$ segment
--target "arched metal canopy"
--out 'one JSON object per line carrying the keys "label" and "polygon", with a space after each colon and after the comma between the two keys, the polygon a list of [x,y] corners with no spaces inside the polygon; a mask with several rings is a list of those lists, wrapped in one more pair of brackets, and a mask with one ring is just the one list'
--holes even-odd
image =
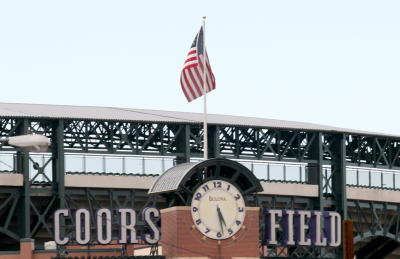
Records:
{"label": "arched metal canopy", "polygon": [[163,194],[181,191],[190,195],[196,188],[196,187],[209,180],[218,179],[228,180],[236,185],[244,195],[262,191],[263,189],[257,177],[246,167],[236,161],[220,158],[215,158],[199,162],[191,162],[178,165],[165,171],[153,184],[149,190],[149,195]]}
{"label": "arched metal canopy", "polygon": [[179,185],[183,179],[191,170],[193,168],[197,165],[198,165],[202,162],[190,162],[188,163],[183,163],[169,169],[162,174],[157,179],[153,184],[149,190],[148,194],[154,194],[170,192],[176,191],[178,189]]}

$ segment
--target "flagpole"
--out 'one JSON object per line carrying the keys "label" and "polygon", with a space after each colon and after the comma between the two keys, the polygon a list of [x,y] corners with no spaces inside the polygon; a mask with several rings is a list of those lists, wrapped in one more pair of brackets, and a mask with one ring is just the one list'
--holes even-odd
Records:
{"label": "flagpole", "polygon": [[202,24],[203,30],[203,76],[202,74],[203,82],[203,93],[204,99],[203,97],[204,103],[204,119],[203,126],[204,132],[203,136],[204,146],[204,152],[203,156],[206,161],[208,158],[208,136],[207,117],[207,103],[206,74],[206,62],[205,39],[205,22],[206,16],[203,16],[203,26]]}

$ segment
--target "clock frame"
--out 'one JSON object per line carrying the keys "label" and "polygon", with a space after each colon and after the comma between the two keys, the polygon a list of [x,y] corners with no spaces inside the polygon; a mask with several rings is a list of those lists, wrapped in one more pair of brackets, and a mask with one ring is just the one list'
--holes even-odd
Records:
{"label": "clock frame", "polygon": [[220,240],[231,238],[242,228],[246,214],[245,203],[244,197],[235,185],[224,180],[214,179],[206,182],[199,186],[194,193],[191,204],[191,213],[194,225],[203,235],[211,239]]}

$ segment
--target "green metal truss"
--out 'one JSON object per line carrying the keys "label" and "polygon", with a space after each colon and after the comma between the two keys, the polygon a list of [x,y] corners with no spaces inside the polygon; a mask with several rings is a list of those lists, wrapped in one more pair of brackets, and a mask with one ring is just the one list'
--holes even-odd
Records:
{"label": "green metal truss", "polygon": [[[147,197],[145,193],[116,190],[73,189],[65,188],[64,178],[65,172],[65,154],[84,153],[174,156],[178,163],[186,162],[195,157],[201,157],[203,152],[203,130],[201,125],[195,124],[148,122],[131,122],[33,118],[0,118],[0,138],[24,134],[31,132],[45,135],[52,139],[51,155],[44,166],[36,166],[34,175],[29,175],[30,154],[4,145],[0,142],[0,152],[16,152],[15,172],[23,175],[23,187],[0,187],[0,250],[13,248],[18,249],[18,243],[20,238],[33,238],[41,240],[50,240],[52,230],[51,219],[53,211],[58,208],[75,207],[80,203],[93,211],[100,205],[106,206],[105,200],[109,201],[107,206],[115,206],[130,205],[139,210]],[[358,217],[355,225],[356,241],[370,235],[382,234],[399,241],[399,219],[393,216],[394,211],[400,212],[397,204],[385,204],[373,202],[349,201],[346,196],[346,166],[356,166],[400,170],[400,139],[389,136],[360,135],[343,132],[320,132],[314,131],[218,125],[209,125],[209,157],[219,157],[260,161],[302,162],[307,164],[308,171],[306,183],[320,185],[318,198],[308,199],[305,206],[303,200],[297,197],[278,197],[264,196],[249,198],[262,206],[279,206],[272,203],[303,206],[308,209],[327,210],[337,210],[345,219]],[[292,251],[292,257],[308,256],[309,258],[322,257],[322,250],[314,251]],[[369,211],[374,223],[372,225],[362,215],[364,211]],[[46,176],[43,172],[46,167],[52,167],[52,177]],[[334,251],[335,258],[341,258],[340,248]],[[46,181],[39,184],[35,181],[40,175]],[[103,204],[97,204],[99,195]],[[330,168],[329,173],[323,169],[327,166]]]}

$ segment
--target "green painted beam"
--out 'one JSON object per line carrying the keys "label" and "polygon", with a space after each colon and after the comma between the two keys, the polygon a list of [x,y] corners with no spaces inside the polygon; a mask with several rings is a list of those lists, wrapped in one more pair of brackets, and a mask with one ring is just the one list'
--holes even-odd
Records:
{"label": "green painted beam", "polygon": [[[18,231],[21,238],[31,238],[31,219],[30,206],[31,202],[30,197],[30,190],[31,186],[29,176],[29,152],[17,151],[17,172],[23,174],[23,185],[21,189],[21,197],[18,206]],[[16,135],[20,135],[27,134],[29,129],[29,121],[26,119],[22,119],[17,121],[18,125]]]}

